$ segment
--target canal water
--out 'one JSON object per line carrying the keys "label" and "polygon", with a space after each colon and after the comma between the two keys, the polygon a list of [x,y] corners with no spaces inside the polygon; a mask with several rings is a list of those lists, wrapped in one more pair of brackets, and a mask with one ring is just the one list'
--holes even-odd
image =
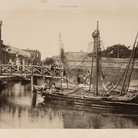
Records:
{"label": "canal water", "polygon": [[93,128],[99,129],[114,128],[138,128],[138,116],[137,114],[125,113],[125,111],[120,113],[114,112],[110,110],[93,109],[89,111],[84,109],[73,108],[69,106],[65,106],[53,104],[48,104],[44,105],[40,103],[38,104],[34,107],[32,105],[32,93],[30,89],[30,84],[23,84],[20,82],[9,82],[6,89],[1,92],[0,97],[0,128],[2,129],[11,128],[9,129],[18,128],[25,128],[23,129],[30,128],[84,128],[88,129]]}

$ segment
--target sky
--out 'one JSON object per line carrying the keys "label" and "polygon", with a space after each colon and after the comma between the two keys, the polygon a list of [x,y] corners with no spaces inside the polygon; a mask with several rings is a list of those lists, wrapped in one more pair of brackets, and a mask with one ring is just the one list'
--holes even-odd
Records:
{"label": "sky", "polygon": [[138,0],[86,0],[68,0],[70,1],[64,0],[0,0],[0,20],[2,20],[2,38],[5,44],[13,46],[22,49],[26,48],[39,50],[42,54],[42,58],[49,57],[59,54],[59,33],[61,33],[61,39],[63,40],[64,46],[65,51],[70,52],[78,52],[82,50],[87,53],[88,49],[88,44],[93,41],[92,37],[92,33],[96,28],[96,24],[99,20],[99,26],[100,34],[102,42],[102,47],[106,48],[115,44],[123,44],[127,46],[132,46],[137,32],[138,32]]}

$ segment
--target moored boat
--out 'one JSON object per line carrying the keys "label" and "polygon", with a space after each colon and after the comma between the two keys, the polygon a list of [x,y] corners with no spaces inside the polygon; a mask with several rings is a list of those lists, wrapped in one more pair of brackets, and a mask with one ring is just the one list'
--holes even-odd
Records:
{"label": "moored boat", "polygon": [[[60,89],[55,89],[53,92],[51,89],[46,91],[41,92],[42,97],[44,98],[45,102],[53,102],[57,104],[66,104],[84,107],[95,108],[104,108],[119,109],[132,110],[134,111],[138,109],[138,89],[133,90],[129,89],[131,76],[133,71],[135,60],[135,54],[138,47],[137,39],[138,35],[137,33],[137,35],[134,43],[132,52],[126,68],[121,77],[116,84],[108,86],[103,85],[104,78],[103,78],[101,69],[100,58],[101,49],[100,44],[100,34],[99,29],[97,23],[97,29],[93,32],[92,36],[94,40],[94,48],[92,56],[92,64],[91,69],[90,82],[89,89],[85,89],[81,87],[80,88],[76,88],[70,91],[68,91]],[[93,62],[95,61],[95,67],[93,63]]]}
{"label": "moored boat", "polygon": [[119,96],[121,95],[111,96],[94,96],[90,91],[86,91],[82,88],[78,88],[78,89],[71,91],[57,92],[59,91],[54,92],[46,91],[41,93],[41,96],[44,98],[45,102],[50,102],[58,104],[77,106],[81,107],[98,108],[106,108],[119,109],[123,109],[125,108],[126,110],[131,109],[135,110],[138,109],[138,94],[129,95]]}

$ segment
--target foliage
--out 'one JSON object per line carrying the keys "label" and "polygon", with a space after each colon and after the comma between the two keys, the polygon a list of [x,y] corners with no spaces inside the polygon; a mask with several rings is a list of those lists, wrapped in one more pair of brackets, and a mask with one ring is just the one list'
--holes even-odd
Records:
{"label": "foliage", "polygon": [[101,53],[103,57],[107,57],[118,58],[129,58],[130,56],[131,50],[130,52],[129,48],[124,45],[119,44],[115,44],[115,45],[109,47],[105,50],[101,52],[103,53]]}
{"label": "foliage", "polygon": [[[101,51],[101,56],[103,57],[118,58],[129,58],[132,50],[130,50],[127,46],[119,44],[115,44],[115,45],[107,47],[107,48],[108,49]],[[135,52],[137,53],[136,55],[138,58],[138,50]],[[88,56],[92,56],[92,53],[89,53]]]}
{"label": "foliage", "polygon": [[44,61],[44,65],[50,65],[54,63],[54,60],[51,58],[46,58]]}

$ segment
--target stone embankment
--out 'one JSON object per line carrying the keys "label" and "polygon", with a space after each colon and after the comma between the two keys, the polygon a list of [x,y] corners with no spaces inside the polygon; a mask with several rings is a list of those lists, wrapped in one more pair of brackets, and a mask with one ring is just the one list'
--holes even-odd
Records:
{"label": "stone embankment", "polygon": [[[121,59],[113,58],[102,58],[101,61],[101,66],[102,72],[105,77],[106,80],[113,82],[115,82],[120,79],[121,76],[123,72],[126,67],[129,60],[130,59],[123,59],[119,58]],[[89,70],[90,72],[91,64],[91,58],[87,58],[87,60],[78,60],[76,61],[72,59],[68,60],[68,64],[70,69],[76,68],[80,68],[85,70]],[[134,67],[134,69],[132,75],[132,79],[134,80],[138,80],[138,60],[136,60]]]}

